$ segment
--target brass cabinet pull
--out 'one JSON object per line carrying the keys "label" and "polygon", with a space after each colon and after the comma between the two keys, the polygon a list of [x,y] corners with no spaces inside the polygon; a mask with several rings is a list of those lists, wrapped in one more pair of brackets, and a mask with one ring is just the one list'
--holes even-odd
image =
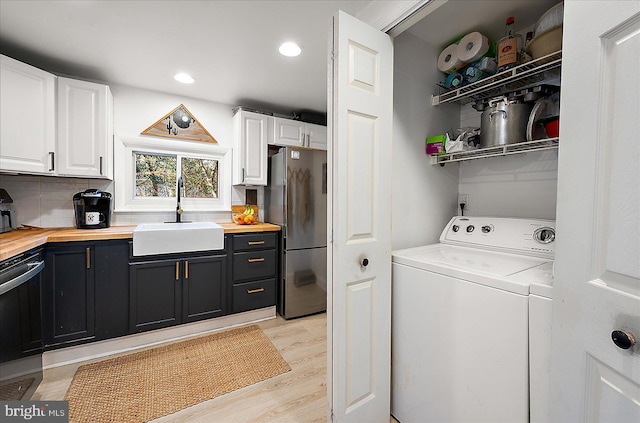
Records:
{"label": "brass cabinet pull", "polygon": [[261,245],[265,244],[265,241],[248,241],[248,245]]}
{"label": "brass cabinet pull", "polygon": [[175,265],[175,280],[179,280],[179,262],[176,262]]}
{"label": "brass cabinet pull", "polygon": [[90,269],[91,267],[91,260],[90,247],[87,247],[85,251],[86,259],[86,269]]}
{"label": "brass cabinet pull", "polygon": [[188,279],[189,277],[189,262],[187,261],[185,261],[185,279]]}
{"label": "brass cabinet pull", "polygon": [[264,288],[259,288],[255,289],[247,290],[247,293],[250,294],[262,292],[264,291]]}
{"label": "brass cabinet pull", "polygon": [[261,262],[265,261],[265,258],[255,258],[253,259],[248,259],[249,264],[250,263]]}

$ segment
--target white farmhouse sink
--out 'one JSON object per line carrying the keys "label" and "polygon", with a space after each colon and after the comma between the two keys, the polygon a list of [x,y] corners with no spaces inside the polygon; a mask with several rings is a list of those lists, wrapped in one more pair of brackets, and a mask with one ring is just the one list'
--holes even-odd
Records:
{"label": "white farmhouse sink", "polygon": [[161,254],[215,250],[224,249],[224,229],[219,225],[213,222],[187,222],[183,223],[156,223],[140,224],[133,230],[133,256],[139,256]]}

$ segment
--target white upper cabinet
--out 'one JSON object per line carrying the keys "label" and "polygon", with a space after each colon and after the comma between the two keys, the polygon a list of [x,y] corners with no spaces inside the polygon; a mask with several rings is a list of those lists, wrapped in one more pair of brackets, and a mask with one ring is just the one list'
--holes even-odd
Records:
{"label": "white upper cabinet", "polygon": [[274,138],[273,143],[276,145],[290,146],[305,147],[306,137],[304,127],[304,122],[289,119],[274,117]]}
{"label": "white upper cabinet", "polygon": [[327,127],[321,125],[306,123],[307,141],[307,147],[314,149],[327,150]]}
{"label": "white upper cabinet", "polygon": [[1,98],[0,113],[0,170],[36,174],[55,174],[55,89],[56,77],[52,74],[5,56],[1,56],[0,85]]}
{"label": "white upper cabinet", "polygon": [[327,150],[327,132],[326,127],[320,125],[312,124],[296,120],[274,117],[274,135],[273,144],[277,145],[302,147]]}
{"label": "white upper cabinet", "polygon": [[240,110],[234,116],[233,121],[235,140],[233,183],[235,185],[267,185],[267,146],[270,136],[273,132],[273,117],[261,114]]}
{"label": "white upper cabinet", "polygon": [[60,77],[57,82],[58,106],[57,174],[64,176],[105,178],[112,179],[113,171],[113,97],[108,86],[89,82]]}

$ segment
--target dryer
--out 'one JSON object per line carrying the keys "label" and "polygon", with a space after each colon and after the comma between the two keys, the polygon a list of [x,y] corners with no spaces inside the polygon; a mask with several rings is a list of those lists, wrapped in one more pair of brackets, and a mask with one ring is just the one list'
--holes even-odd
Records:
{"label": "dryer", "polygon": [[474,217],[453,217],[444,229],[438,244],[394,251],[392,257],[392,415],[402,423],[431,421],[444,422],[529,422],[529,323],[529,297],[531,284],[540,279],[551,279],[549,270],[554,254],[555,222],[549,220]]}

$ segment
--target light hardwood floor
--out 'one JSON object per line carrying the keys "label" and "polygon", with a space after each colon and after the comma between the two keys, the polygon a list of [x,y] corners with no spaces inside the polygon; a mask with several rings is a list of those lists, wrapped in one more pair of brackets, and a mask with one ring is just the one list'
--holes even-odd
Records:
{"label": "light hardwood floor", "polygon": [[[294,422],[306,423],[327,421],[326,383],[327,360],[326,347],[326,313],[287,321],[279,317],[258,324],[291,367],[291,371],[204,402],[152,421],[156,423],[182,422],[195,423]],[[84,364],[105,359],[96,359],[45,370],[43,381],[36,391],[32,400],[62,400],[78,367]],[[394,418],[390,417],[390,423],[398,423]]]}
{"label": "light hardwood floor", "polygon": [[[288,321],[279,317],[258,324],[288,363],[292,370],[286,373],[199,404],[152,421],[155,423],[178,422],[210,423],[218,422],[326,422],[327,416],[326,407],[326,313]],[[91,361],[86,361],[44,371],[44,379],[34,395],[33,400],[59,400],[63,399],[77,368]]]}

